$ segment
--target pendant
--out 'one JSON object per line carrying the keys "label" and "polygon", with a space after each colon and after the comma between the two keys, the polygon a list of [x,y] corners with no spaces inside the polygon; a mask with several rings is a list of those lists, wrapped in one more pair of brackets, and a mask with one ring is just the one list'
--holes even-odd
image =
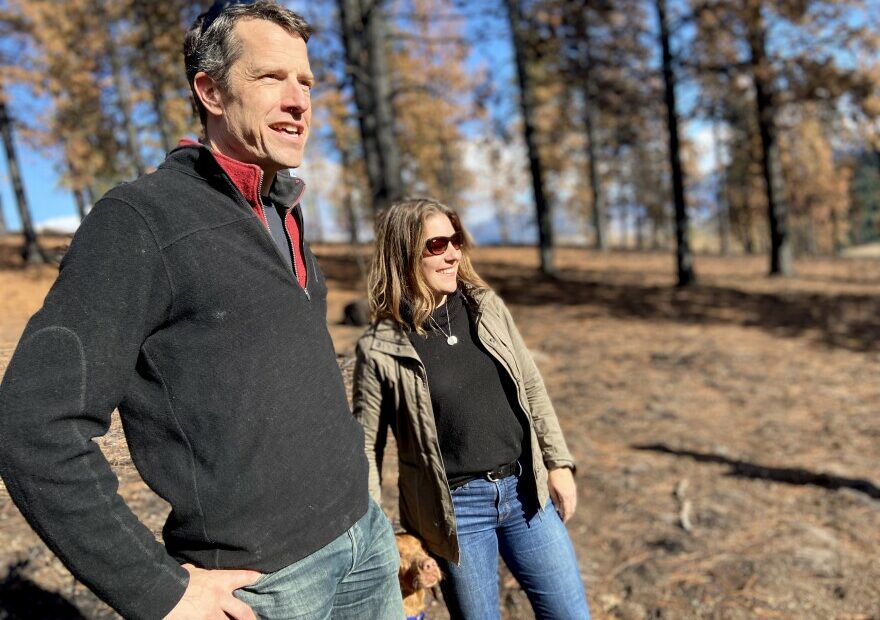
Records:
{"label": "pendant", "polygon": [[451,346],[457,344],[458,340],[457,336],[453,335],[447,337],[447,344]]}

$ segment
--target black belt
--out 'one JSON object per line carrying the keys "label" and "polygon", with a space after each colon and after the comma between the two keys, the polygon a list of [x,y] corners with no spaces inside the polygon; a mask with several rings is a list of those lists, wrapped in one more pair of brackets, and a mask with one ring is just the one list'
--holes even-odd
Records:
{"label": "black belt", "polygon": [[481,477],[494,482],[515,474],[517,470],[518,461],[516,459],[510,463],[499,466],[481,475]]}

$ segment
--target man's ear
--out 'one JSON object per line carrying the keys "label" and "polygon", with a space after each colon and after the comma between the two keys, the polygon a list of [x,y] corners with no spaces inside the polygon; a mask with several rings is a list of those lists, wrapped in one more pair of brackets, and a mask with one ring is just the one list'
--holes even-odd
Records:
{"label": "man's ear", "polygon": [[219,84],[210,76],[204,72],[198,72],[195,76],[193,81],[194,91],[199,98],[203,105],[210,114],[217,116],[222,116],[224,108],[222,98],[222,92]]}

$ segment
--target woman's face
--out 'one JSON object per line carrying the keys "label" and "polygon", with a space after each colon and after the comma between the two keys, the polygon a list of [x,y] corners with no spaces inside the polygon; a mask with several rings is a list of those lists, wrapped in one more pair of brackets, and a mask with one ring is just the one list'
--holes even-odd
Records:
{"label": "woman's face", "polygon": [[[436,306],[442,304],[445,300],[445,296],[455,292],[457,287],[457,273],[461,257],[461,249],[456,249],[452,243],[448,244],[444,252],[438,255],[432,255],[426,248],[424,242],[421,247],[422,256],[420,266],[424,280],[434,294]],[[425,239],[430,239],[434,237],[450,237],[457,232],[448,217],[444,214],[433,213],[426,218],[424,224]]]}

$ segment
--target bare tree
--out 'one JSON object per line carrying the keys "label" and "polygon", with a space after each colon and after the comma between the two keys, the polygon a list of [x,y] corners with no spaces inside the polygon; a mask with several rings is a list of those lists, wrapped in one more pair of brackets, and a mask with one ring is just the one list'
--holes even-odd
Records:
{"label": "bare tree", "polygon": [[676,106],[675,81],[668,23],[666,0],[656,0],[662,56],[662,69],[665,87],[665,100],[667,115],[667,125],[669,136],[669,158],[672,176],[675,215],[677,286],[686,286],[693,283],[695,279],[692,254],[689,239],[689,225],[684,188],[684,175],[681,162],[678,117]]}
{"label": "bare tree", "polygon": [[38,244],[37,235],[34,228],[21,174],[20,167],[14,142],[12,120],[9,115],[6,103],[6,97],[2,85],[0,85],[0,130],[7,160],[10,178],[21,221],[24,243],[21,254],[25,262],[30,264],[49,262],[47,255]]}
{"label": "bare tree", "polygon": [[553,261],[553,235],[551,207],[545,192],[544,173],[539,151],[533,113],[535,107],[533,85],[529,75],[528,64],[533,61],[536,50],[532,40],[532,32],[524,21],[520,0],[505,0],[513,43],[518,82],[520,89],[520,104],[523,123],[524,138],[528,155],[535,205],[539,240],[540,268],[543,274],[551,276],[555,273]]}
{"label": "bare tree", "polygon": [[400,155],[394,134],[394,124],[391,100],[392,94],[391,77],[388,65],[385,46],[385,18],[380,0],[338,0],[342,37],[345,50],[348,77],[354,89],[355,100],[374,212],[403,196],[403,186]]}
{"label": "bare tree", "polygon": [[766,193],[770,233],[770,275],[791,275],[793,268],[792,250],[788,227],[788,206],[785,196],[775,116],[775,105],[770,64],[766,52],[766,29],[762,12],[762,0],[745,0],[745,18],[750,56],[749,60],[755,92],[755,101],[759,131],[762,147],[761,164]]}
{"label": "bare tree", "polygon": [[580,83],[584,104],[583,120],[586,137],[586,151],[592,203],[592,224],[595,236],[595,248],[604,251],[607,246],[605,231],[605,204],[598,167],[599,150],[598,145],[599,108],[600,104],[593,72],[595,63],[592,52],[590,31],[586,19],[586,4],[581,7],[576,7],[572,19],[575,30],[575,36],[580,38],[578,49],[581,63],[580,68]]}
{"label": "bare tree", "polygon": [[5,216],[3,211],[2,196],[0,196],[0,236],[4,236],[8,233],[8,228],[6,223]]}
{"label": "bare tree", "polygon": [[116,95],[116,103],[122,119],[123,127],[126,137],[125,146],[134,173],[138,176],[143,175],[146,169],[140,150],[140,144],[133,118],[132,103],[129,94],[131,90],[129,81],[123,70],[120,55],[120,48],[117,44],[113,26],[113,21],[108,14],[105,5],[106,0],[97,0],[94,6],[106,24],[106,35],[107,55],[110,65],[112,81]]}

